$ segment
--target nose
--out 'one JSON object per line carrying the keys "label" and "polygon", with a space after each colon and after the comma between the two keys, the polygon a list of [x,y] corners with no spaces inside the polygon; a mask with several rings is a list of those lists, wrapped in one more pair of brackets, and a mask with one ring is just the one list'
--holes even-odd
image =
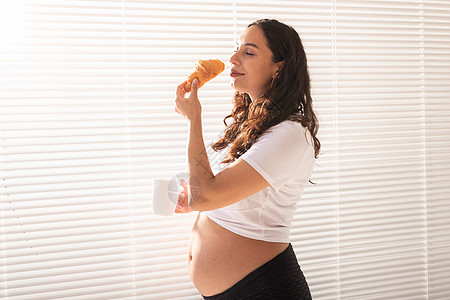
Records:
{"label": "nose", "polygon": [[239,51],[238,51],[234,53],[230,58],[229,62],[233,65],[239,65],[239,60],[238,55]]}

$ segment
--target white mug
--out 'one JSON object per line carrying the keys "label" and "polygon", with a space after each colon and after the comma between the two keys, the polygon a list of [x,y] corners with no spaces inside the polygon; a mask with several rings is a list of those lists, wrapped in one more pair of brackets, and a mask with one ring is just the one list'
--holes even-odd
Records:
{"label": "white mug", "polygon": [[163,216],[170,216],[173,214],[178,201],[178,197],[180,192],[180,188],[178,185],[176,180],[162,179],[153,179],[153,210],[155,214]]}

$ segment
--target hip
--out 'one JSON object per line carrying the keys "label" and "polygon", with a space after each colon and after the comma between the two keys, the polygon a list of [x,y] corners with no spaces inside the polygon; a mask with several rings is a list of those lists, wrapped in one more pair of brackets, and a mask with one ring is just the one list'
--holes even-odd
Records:
{"label": "hip", "polygon": [[239,300],[311,300],[311,295],[308,285],[299,265],[291,244],[287,249],[273,259],[266,263],[262,266],[253,271],[244,278],[227,290],[221,293],[211,296],[205,296],[204,300],[229,300],[227,299]]}

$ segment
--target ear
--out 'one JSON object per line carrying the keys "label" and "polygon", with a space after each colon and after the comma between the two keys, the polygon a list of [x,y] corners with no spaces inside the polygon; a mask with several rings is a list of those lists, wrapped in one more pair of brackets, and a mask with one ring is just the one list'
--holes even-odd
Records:
{"label": "ear", "polygon": [[279,75],[279,74],[283,68],[284,64],[284,61],[280,61],[280,62],[274,64],[274,71],[273,78],[277,78]]}

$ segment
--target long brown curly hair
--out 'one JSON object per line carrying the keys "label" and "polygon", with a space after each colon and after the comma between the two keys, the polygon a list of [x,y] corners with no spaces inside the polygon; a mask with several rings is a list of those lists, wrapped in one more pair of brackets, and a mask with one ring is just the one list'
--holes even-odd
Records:
{"label": "long brown curly hair", "polygon": [[[272,19],[260,19],[247,26],[257,26],[262,30],[272,53],[272,59],[274,63],[283,62],[282,68],[278,75],[273,81],[271,86],[262,97],[252,100],[247,93],[235,92],[232,113],[223,119],[226,128],[222,137],[210,146],[216,151],[223,149],[230,145],[226,156],[222,163],[229,163],[234,161],[247,151],[256,141],[258,137],[271,127],[287,120],[297,121],[311,133],[316,159],[320,150],[320,142],[317,137],[318,121],[312,107],[312,101],[310,89],[310,79],[307,64],[307,58],[299,35],[292,27]],[[229,126],[225,120],[232,117],[233,121]]]}

